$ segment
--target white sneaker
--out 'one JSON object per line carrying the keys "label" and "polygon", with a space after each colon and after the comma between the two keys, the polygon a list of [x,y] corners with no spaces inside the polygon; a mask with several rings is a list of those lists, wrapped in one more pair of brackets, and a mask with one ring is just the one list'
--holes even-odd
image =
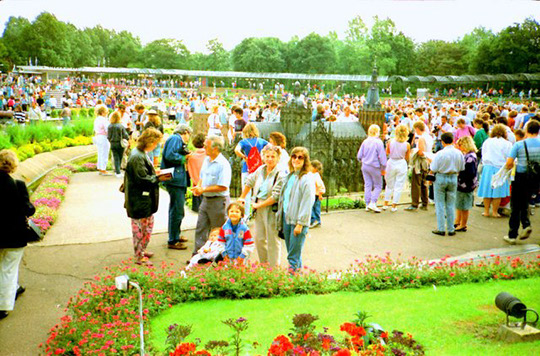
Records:
{"label": "white sneaker", "polygon": [[397,212],[398,208],[397,210],[397,207],[393,207],[392,209],[391,207],[391,212]]}
{"label": "white sneaker", "polygon": [[519,239],[522,240],[528,239],[530,236],[532,232],[532,228],[533,227],[529,226],[524,229],[523,229],[519,235]]}
{"label": "white sneaker", "polygon": [[377,207],[375,203],[372,203],[370,207],[370,209],[376,213],[381,213],[381,210],[378,208]]}
{"label": "white sneaker", "polygon": [[386,211],[388,208],[388,206],[384,205],[383,204],[382,210]]}
{"label": "white sneaker", "polygon": [[505,241],[511,245],[515,245],[516,244],[516,240],[518,239],[512,239],[507,236],[504,236],[503,239]]}
{"label": "white sneaker", "polygon": [[371,211],[370,210],[370,206],[368,205],[366,205],[365,210],[367,212]]}
{"label": "white sneaker", "polygon": [[116,178],[122,178],[123,177],[122,174],[115,174]]}

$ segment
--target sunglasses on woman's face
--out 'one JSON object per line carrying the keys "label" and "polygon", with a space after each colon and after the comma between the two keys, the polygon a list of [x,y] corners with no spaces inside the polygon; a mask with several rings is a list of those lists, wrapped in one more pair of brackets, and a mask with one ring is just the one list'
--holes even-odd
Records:
{"label": "sunglasses on woman's face", "polygon": [[300,155],[293,154],[291,157],[293,159],[304,160],[304,156]]}

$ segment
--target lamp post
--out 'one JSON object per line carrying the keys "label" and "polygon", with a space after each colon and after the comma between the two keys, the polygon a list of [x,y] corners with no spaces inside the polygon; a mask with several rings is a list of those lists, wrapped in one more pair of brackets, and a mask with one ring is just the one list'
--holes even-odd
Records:
{"label": "lamp post", "polygon": [[143,307],[142,294],[142,290],[138,284],[138,283],[131,281],[127,275],[123,275],[115,277],[115,285],[117,289],[121,291],[125,291],[129,290],[129,286],[135,287],[137,289],[139,297],[139,306],[140,328],[140,352],[141,356],[145,356],[144,349],[144,337],[143,314]]}

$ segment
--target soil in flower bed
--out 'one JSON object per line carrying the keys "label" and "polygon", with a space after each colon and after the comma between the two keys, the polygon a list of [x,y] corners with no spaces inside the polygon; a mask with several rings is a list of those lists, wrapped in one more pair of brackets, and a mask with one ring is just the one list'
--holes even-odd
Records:
{"label": "soil in flower bed", "polygon": [[290,330],[290,320],[297,313],[310,313],[321,317],[315,324],[320,329],[327,326],[330,334],[339,334],[339,325],[345,320],[351,320],[358,310],[367,311],[371,316],[368,321],[380,324],[386,330],[398,329],[411,333],[417,341],[425,346],[428,355],[534,355],[540,348],[540,341],[516,344],[510,344],[495,340],[496,328],[505,321],[504,314],[494,306],[495,296],[502,291],[507,291],[518,297],[530,308],[540,310],[540,277],[509,281],[493,281],[480,284],[465,284],[457,286],[357,293],[345,292],[322,295],[304,295],[296,297],[252,300],[213,300],[180,304],[160,314],[151,320],[151,343],[157,350],[163,350],[168,326],[175,323],[193,325],[193,334],[189,336],[192,342],[197,337],[202,339],[203,344],[210,340],[226,339],[230,332],[220,321],[230,318],[245,317],[249,322],[249,327],[245,334],[245,341],[257,341],[262,345],[254,352],[263,353],[278,334],[287,334]]}

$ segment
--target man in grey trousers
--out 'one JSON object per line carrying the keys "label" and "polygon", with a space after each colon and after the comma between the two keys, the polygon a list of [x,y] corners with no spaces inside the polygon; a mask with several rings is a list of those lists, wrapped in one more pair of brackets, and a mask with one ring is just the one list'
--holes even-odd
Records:
{"label": "man in grey trousers", "polygon": [[231,167],[228,161],[221,153],[224,147],[223,137],[210,135],[207,138],[204,145],[207,155],[201,168],[199,184],[192,189],[193,195],[203,197],[199,210],[195,234],[194,255],[204,245],[208,238],[209,233],[212,228],[221,227],[227,220],[226,209],[229,203],[229,188],[231,180]]}

